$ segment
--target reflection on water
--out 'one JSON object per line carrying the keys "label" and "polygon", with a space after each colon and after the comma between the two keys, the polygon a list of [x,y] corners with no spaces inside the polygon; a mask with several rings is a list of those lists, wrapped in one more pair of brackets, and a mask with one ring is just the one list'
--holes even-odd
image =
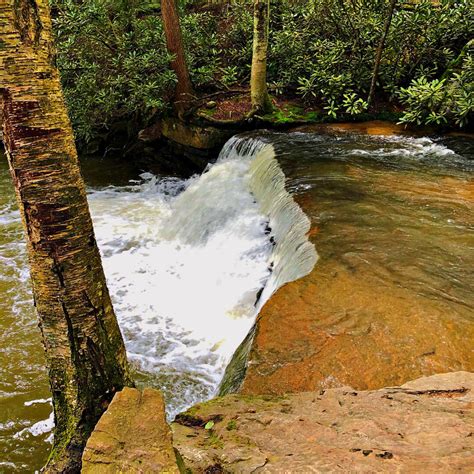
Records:
{"label": "reflection on water", "polygon": [[[136,381],[163,390],[169,417],[197,402],[212,397],[222,377],[226,364],[254,322],[256,294],[269,276],[268,262],[272,247],[265,232],[266,220],[250,192],[248,183],[250,162],[234,156],[219,162],[200,177],[184,179],[139,172],[132,164],[87,160],[83,167],[88,183],[94,183],[88,190],[88,198],[110,291]],[[4,297],[0,312],[3,340],[2,379],[0,445],[8,454],[0,466],[0,470],[40,468],[46,454],[53,421],[43,365],[44,360],[31,299],[18,213],[15,209],[6,164],[2,162],[0,182],[3,190],[0,212],[1,223],[6,232],[2,235],[0,255],[4,263],[0,277]]]}
{"label": "reflection on water", "polygon": [[349,267],[368,267],[373,277],[389,285],[400,286],[435,299],[448,301],[452,314],[474,320],[474,164],[472,141],[466,140],[464,149],[472,153],[456,154],[452,148],[462,148],[461,139],[452,147],[428,138],[399,137],[341,136],[324,137],[302,134],[283,139],[281,146],[281,162],[288,179],[288,185],[309,214],[318,231],[314,238],[319,252],[344,263]]}
{"label": "reflection on water", "polygon": [[347,135],[335,133],[327,136],[308,133],[266,135],[276,146],[289,187],[311,220],[310,239],[316,246],[320,259],[310,275],[289,285],[277,294],[263,310],[255,349],[244,387],[245,393],[280,392],[346,385],[361,389],[399,384],[422,375],[455,370],[474,370],[474,193],[472,140],[457,137],[442,141],[424,137]]}
{"label": "reflection on water", "polygon": [[[325,319],[319,322],[333,333],[366,334],[377,318],[419,314],[419,319],[400,318],[400,335],[405,324],[413,324],[421,336],[411,343],[423,345],[423,327],[444,318],[463,345],[474,321],[474,194],[472,141],[455,137],[441,141],[423,138],[298,133],[265,135],[275,146],[290,188],[312,221],[311,237],[321,258],[314,272],[320,288],[325,288]],[[89,198],[111,291],[132,360],[139,366],[139,379],[164,387],[170,401],[178,391],[181,398],[171,409],[180,410],[184,396],[190,402],[210,395],[231,348],[245,332],[253,316],[251,309],[257,289],[266,278],[270,248],[266,239],[264,221],[250,195],[245,191],[246,167],[236,162],[210,171],[201,180],[161,179],[146,175],[132,165],[90,161],[83,167],[87,182],[92,185]],[[41,466],[47,454],[49,433],[42,432],[51,411],[43,355],[31,300],[23,241],[5,160],[0,158],[0,263],[0,471],[30,471]],[[198,321],[209,316],[216,321],[223,312],[229,316],[219,325],[204,327]],[[219,335],[233,333],[233,342],[228,346]],[[472,355],[466,355],[465,365],[472,364]],[[167,284],[172,290],[160,292]],[[374,291],[382,297],[375,302]]]}

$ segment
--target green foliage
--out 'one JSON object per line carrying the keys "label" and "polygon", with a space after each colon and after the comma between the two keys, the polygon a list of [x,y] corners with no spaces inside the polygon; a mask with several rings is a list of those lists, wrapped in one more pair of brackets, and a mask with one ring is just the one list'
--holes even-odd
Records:
{"label": "green foliage", "polygon": [[206,429],[204,430],[212,430],[212,429],[214,426],[215,425],[214,420],[213,422],[212,420],[207,422],[204,428]]}
{"label": "green foliage", "polygon": [[[124,123],[131,133],[150,122],[153,118],[170,110],[170,101],[176,78],[170,68],[162,28],[158,0],[52,0],[59,63],[65,92],[77,139],[87,142]],[[387,0],[272,0],[268,60],[268,82],[273,95],[301,99],[313,109],[332,119],[365,115],[376,50],[382,31],[388,4]],[[436,4],[423,0],[408,8],[401,0],[397,5],[383,52],[377,85],[375,104],[401,103],[406,109],[401,121],[406,122],[445,124],[463,126],[472,118],[472,56],[459,54],[471,38],[474,25],[471,0],[441,0]],[[253,8],[252,0],[236,0],[219,4],[185,0],[179,2],[182,28],[191,80],[199,94],[248,84],[252,54]],[[275,120],[282,122],[294,119],[286,112]]]}
{"label": "green foliage", "polygon": [[[307,101],[321,104],[328,116],[335,118],[342,113],[357,115],[363,113],[367,106],[364,100],[369,90],[376,49],[387,12],[387,2],[375,0],[366,2],[343,0],[316,0],[309,2],[299,2],[294,5],[289,2],[281,2],[275,5],[272,25],[269,64],[270,81],[282,83],[286,92],[294,90]],[[474,27],[471,0],[443,0],[437,5],[427,1],[418,2],[411,8],[396,8],[383,53],[378,82],[378,95],[385,100],[397,100],[399,87],[405,87],[418,77],[423,76],[434,78],[439,77],[471,36]],[[457,87],[456,98],[457,107],[465,112],[468,107]],[[446,120],[451,120],[452,114],[446,114]]]}
{"label": "green foliage", "polygon": [[160,18],[151,10],[150,3],[133,0],[85,0],[81,2],[73,0],[54,0],[52,6],[54,14],[54,27],[58,52],[57,61],[60,70],[67,103],[77,139],[83,143],[109,131],[113,125],[119,122],[126,123],[131,132],[147,123],[150,118],[167,110],[170,95],[175,83],[175,76],[169,67],[170,57],[166,50]]}
{"label": "green foliage", "polygon": [[216,74],[220,65],[220,51],[218,43],[218,37],[216,32],[217,26],[217,18],[209,12],[197,12],[186,15],[186,14],[181,15],[181,22],[186,52],[188,65],[192,83],[197,88],[204,88],[209,87],[214,83]]}
{"label": "green foliage", "polygon": [[228,431],[236,430],[237,428],[237,424],[236,420],[230,420],[227,425],[226,428]]}
{"label": "green foliage", "polygon": [[424,75],[412,81],[409,87],[400,89],[399,96],[406,109],[400,121],[404,123],[433,124],[439,125],[453,122],[462,128],[469,122],[474,114],[474,58],[471,54],[467,54],[459,71],[453,73],[447,78],[429,80]]}

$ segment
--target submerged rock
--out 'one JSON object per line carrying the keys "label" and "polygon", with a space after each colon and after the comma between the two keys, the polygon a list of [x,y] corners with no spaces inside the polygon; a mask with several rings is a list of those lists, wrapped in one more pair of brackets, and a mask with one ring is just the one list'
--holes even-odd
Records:
{"label": "submerged rock", "polygon": [[179,473],[176,456],[172,443],[172,435],[169,427],[166,422],[163,397],[160,392],[152,389],[145,389],[142,394],[139,390],[127,388],[116,394],[108,409],[100,419],[86,446],[83,456],[82,474],[101,474],[122,472],[133,473],[147,473],[151,472],[172,473]]}
{"label": "submerged rock", "polygon": [[[187,468],[196,473],[209,472],[230,472],[234,473],[265,472],[438,472],[470,471],[474,464],[473,405],[474,373],[458,372],[422,378],[402,386],[372,391],[355,391],[348,387],[280,396],[256,396],[230,395],[195,406],[173,423],[174,443],[182,456]],[[184,422],[191,419],[193,423]]]}

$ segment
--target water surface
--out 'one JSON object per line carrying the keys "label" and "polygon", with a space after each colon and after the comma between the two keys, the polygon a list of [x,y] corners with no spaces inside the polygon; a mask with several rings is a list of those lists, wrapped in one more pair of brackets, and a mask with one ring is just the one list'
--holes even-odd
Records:
{"label": "water surface", "polygon": [[[92,214],[110,290],[138,381],[158,387],[165,391],[170,415],[213,394],[230,355],[251,326],[255,313],[254,304],[257,292],[269,276],[269,260],[272,248],[266,233],[266,219],[248,189],[248,164],[236,159],[214,166],[200,178],[185,179],[146,172],[133,164],[103,160],[87,160],[83,164]],[[379,316],[370,310],[373,291],[387,295],[380,314],[403,315],[406,308],[419,308],[428,325],[442,314],[452,325],[453,331],[461,342],[474,320],[474,217],[473,142],[462,138],[445,139],[304,133],[286,134],[263,134],[263,139],[273,143],[291,190],[312,221],[311,237],[321,258],[313,272],[325,286],[325,319],[319,322],[334,333],[365,334]],[[22,232],[4,156],[0,158],[0,454],[0,471],[30,472],[41,467],[48,453],[51,423],[49,397],[42,347],[32,304]],[[453,358],[450,370],[470,363],[472,353],[463,361]],[[344,283],[331,284],[337,274],[349,276]],[[401,317],[400,330],[411,322]],[[336,312],[330,312],[334,301],[340,302]]]}

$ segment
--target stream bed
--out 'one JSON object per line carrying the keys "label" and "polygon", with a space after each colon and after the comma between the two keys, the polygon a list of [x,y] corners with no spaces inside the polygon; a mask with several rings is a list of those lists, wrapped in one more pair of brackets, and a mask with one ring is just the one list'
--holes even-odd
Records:
{"label": "stream bed", "polygon": [[[106,159],[86,159],[82,163],[94,225],[114,305],[138,383],[158,387],[165,392],[169,417],[197,402],[213,396],[231,356],[254,322],[257,310],[254,304],[270,273],[273,246],[268,234],[268,220],[250,191],[249,177],[250,159],[234,155],[218,161],[201,176],[188,179],[166,176],[129,164]],[[312,220],[311,238],[321,256],[323,272],[329,262],[343,262],[346,267],[367,269],[360,276],[370,275],[369,281],[383,282],[383,289],[396,295],[400,287],[443,304],[458,332],[463,326],[455,321],[474,322],[474,148],[472,140],[461,138],[438,139],[422,137],[321,134],[300,132],[292,134],[259,133],[251,136],[273,144],[292,193]],[[30,291],[25,247],[6,161],[1,154],[0,165],[0,472],[33,472],[44,464],[50,445],[52,420],[44,358]],[[368,314],[348,322],[336,314],[333,325],[367,325]]]}

